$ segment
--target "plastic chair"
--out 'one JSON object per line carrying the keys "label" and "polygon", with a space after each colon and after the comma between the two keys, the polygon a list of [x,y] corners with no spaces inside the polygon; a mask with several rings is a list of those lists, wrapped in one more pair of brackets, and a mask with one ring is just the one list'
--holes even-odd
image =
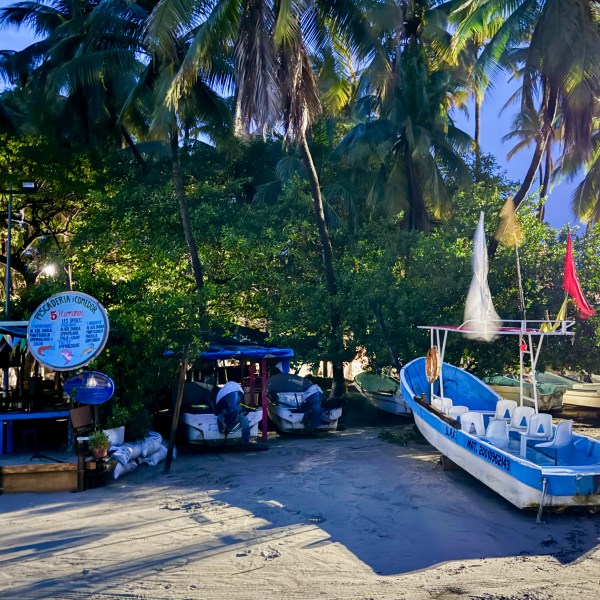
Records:
{"label": "plastic chair", "polygon": [[433,396],[431,403],[434,408],[447,415],[449,410],[452,406],[453,402],[451,398],[445,397]]}
{"label": "plastic chair", "polygon": [[555,429],[553,438],[549,441],[535,444],[535,447],[539,449],[543,448],[555,450],[555,465],[558,464],[558,450],[570,445],[572,442],[572,430],[573,420],[567,420],[559,423]]}
{"label": "plastic chair", "polygon": [[453,402],[451,398],[447,397],[444,397],[440,400],[442,400],[442,412],[446,414],[449,414],[449,410],[453,407]]}
{"label": "plastic chair", "polygon": [[431,403],[432,407],[440,411],[441,412],[443,412],[442,407],[443,406],[442,402],[442,398],[437,396],[433,396],[431,400]]}
{"label": "plastic chair", "polygon": [[527,443],[529,440],[546,441],[552,439],[552,415],[545,413],[537,413],[531,417],[525,432],[521,432],[520,449],[520,455],[525,457],[526,453]]}
{"label": "plastic chair", "polygon": [[514,415],[515,411],[517,407],[517,402],[513,400],[502,399],[497,401],[494,419],[499,420],[503,420],[507,422],[511,421]]}
{"label": "plastic chair", "polygon": [[454,419],[456,419],[465,413],[469,412],[469,408],[467,406],[459,405],[455,405],[451,407],[450,408],[448,412],[448,416]]}
{"label": "plastic chair", "polygon": [[467,412],[462,414],[460,420],[461,426],[461,430],[477,437],[483,437],[485,433],[483,414],[476,412]]}
{"label": "plastic chair", "polygon": [[527,429],[531,418],[535,413],[535,409],[532,407],[521,406],[517,406],[514,414],[509,424],[509,429],[515,431],[520,431],[525,432]]}
{"label": "plastic chair", "polygon": [[500,419],[491,419],[486,430],[485,436],[488,441],[494,445],[501,448],[507,448],[509,441],[508,424],[506,420]]}

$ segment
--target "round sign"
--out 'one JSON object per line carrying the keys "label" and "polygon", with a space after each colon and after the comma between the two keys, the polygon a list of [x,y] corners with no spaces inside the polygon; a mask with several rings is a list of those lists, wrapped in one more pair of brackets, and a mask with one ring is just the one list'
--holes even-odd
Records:
{"label": "round sign", "polygon": [[52,296],[39,305],[30,318],[27,330],[27,342],[29,350],[36,360],[48,368],[59,371],[70,371],[86,365],[102,351],[108,338],[109,324],[105,310],[97,300],[86,294],[78,292],[64,292]]}
{"label": "round sign", "polygon": [[92,371],[87,371],[75,375],[69,378],[64,384],[64,390],[73,400],[83,404],[95,405],[100,404],[110,399],[114,393],[114,383],[110,377],[103,373]]}

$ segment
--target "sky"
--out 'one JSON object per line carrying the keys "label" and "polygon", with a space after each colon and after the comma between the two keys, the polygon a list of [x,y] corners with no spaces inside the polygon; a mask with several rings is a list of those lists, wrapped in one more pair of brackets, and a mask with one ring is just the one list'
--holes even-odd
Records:
{"label": "sky", "polygon": [[[482,107],[481,145],[484,151],[494,155],[500,167],[505,169],[510,179],[518,182],[522,181],[531,159],[534,150],[533,146],[521,152],[511,160],[507,160],[506,156],[514,142],[504,143],[501,138],[510,131],[512,121],[516,108],[511,107],[502,113],[502,108],[514,90],[514,85],[507,81],[496,86],[485,98]],[[577,182],[565,182],[556,186],[552,191],[546,205],[546,221],[553,227],[559,229],[568,223],[572,226],[580,225],[574,217],[570,207],[570,199]],[[0,32],[0,49],[8,49],[19,50],[33,42],[33,35],[28,31],[2,28]],[[472,136],[474,133],[474,119],[465,117],[461,114],[455,113],[455,117],[459,126]],[[0,0],[0,8],[13,3],[16,0]],[[532,190],[538,187],[534,184]]]}
{"label": "sky", "polygon": [[[509,179],[520,183],[523,179],[528,168],[534,151],[534,145],[520,152],[509,161],[507,155],[511,148],[516,144],[517,140],[503,142],[502,138],[511,131],[513,120],[519,105],[511,105],[503,110],[505,105],[517,87],[516,83],[506,80],[496,84],[495,88],[487,94],[482,105],[481,116],[481,132],[480,143],[484,152],[494,155],[499,166],[507,172]],[[567,181],[561,182],[552,189],[546,204],[545,220],[554,228],[560,229],[567,224],[574,226],[583,226],[574,216],[571,209],[571,195],[579,182],[576,180],[572,182]],[[474,135],[474,119],[473,114],[468,118],[461,114],[455,113],[456,124],[469,134]],[[536,191],[538,187],[536,178],[530,192]]]}

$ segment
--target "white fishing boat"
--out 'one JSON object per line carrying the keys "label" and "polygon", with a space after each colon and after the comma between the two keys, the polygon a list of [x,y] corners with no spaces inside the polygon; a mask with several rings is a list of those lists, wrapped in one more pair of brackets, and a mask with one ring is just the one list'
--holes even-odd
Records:
{"label": "white fishing boat", "polygon": [[399,381],[388,375],[364,371],[355,376],[354,381],[354,386],[359,392],[366,399],[379,410],[401,416],[411,416],[411,412],[400,391]]}
{"label": "white fishing boat", "polygon": [[[538,412],[537,386],[532,385],[531,406],[524,406],[524,382],[530,379],[535,385],[536,367],[543,341],[550,336],[573,336],[573,322],[563,318],[553,324],[525,319],[514,322],[502,322],[488,317],[495,314],[487,282],[487,259],[482,215],[475,240],[473,265],[474,275],[469,297],[481,299],[473,318],[467,318],[460,326],[428,326],[431,346],[427,356],[413,360],[401,370],[401,386],[403,397],[413,412],[416,425],[425,438],[446,457],[519,508],[537,508],[539,521],[543,507],[558,509],[574,506],[586,507],[594,511],[600,509],[600,441],[573,433],[571,420],[555,422],[551,414]],[[443,361],[448,335],[457,332],[475,339],[492,340],[498,335],[514,336],[518,343],[520,363],[520,402],[503,399],[482,381],[465,371]],[[472,312],[467,301],[466,317]],[[568,239],[567,258],[571,254]]]}
{"label": "white fishing boat", "polygon": [[244,392],[240,385],[234,382],[230,382],[219,388],[213,400],[214,391],[213,386],[200,382],[186,383],[184,394],[184,402],[181,420],[185,429],[186,439],[190,444],[221,445],[248,443],[257,438],[259,425],[262,419],[262,408],[251,408],[243,405]]}
{"label": "white fishing boat", "polygon": [[338,421],[342,414],[341,401],[336,399],[328,399],[319,386],[304,378],[293,374],[280,373],[268,378],[268,415],[279,431],[287,433],[307,433],[323,431],[333,431],[337,429]]}
{"label": "white fishing boat", "polygon": [[600,383],[588,383],[554,373],[550,372],[539,373],[537,377],[539,382],[546,383],[557,384],[565,386],[566,390],[563,396],[563,403],[565,404],[591,408],[600,408]]}

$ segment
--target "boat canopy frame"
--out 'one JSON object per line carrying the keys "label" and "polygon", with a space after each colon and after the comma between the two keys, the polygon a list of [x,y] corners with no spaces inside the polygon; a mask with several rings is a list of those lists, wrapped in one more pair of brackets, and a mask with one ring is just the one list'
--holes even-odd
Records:
{"label": "boat canopy frame", "polygon": [[[526,319],[511,321],[489,321],[490,326],[494,326],[495,334],[500,335],[508,335],[519,336],[519,389],[520,405],[523,406],[524,399],[532,402],[536,413],[539,407],[537,386],[536,369],[542,345],[546,336],[575,336],[573,329],[575,320],[564,320],[557,322],[559,326],[550,328],[547,320],[530,320]],[[465,321],[459,326],[418,326],[419,329],[430,330],[430,347],[436,347],[439,355],[439,362],[440,396],[444,397],[443,370],[444,358],[448,334],[450,332],[476,335],[481,334],[489,335],[490,329],[473,328],[469,325],[474,321]],[[532,383],[533,397],[525,395],[525,382]],[[430,398],[434,395],[434,380],[430,384]]]}

